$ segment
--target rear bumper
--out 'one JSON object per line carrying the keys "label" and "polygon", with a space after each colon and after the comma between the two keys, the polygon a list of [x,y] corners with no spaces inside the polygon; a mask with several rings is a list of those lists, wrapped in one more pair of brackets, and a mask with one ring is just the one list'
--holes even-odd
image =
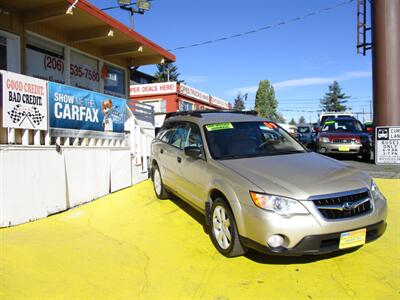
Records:
{"label": "rear bumper", "polygon": [[[341,232],[319,235],[313,235],[305,236],[295,247],[287,249],[282,247],[273,249],[253,241],[247,238],[241,237],[242,242],[248,247],[256,250],[260,252],[272,255],[293,256],[324,254],[339,251],[339,243]],[[366,239],[366,243],[371,242],[382,236],[386,229],[387,224],[384,220],[380,222],[372,225],[362,227],[367,229]],[[349,231],[356,230],[361,228],[356,228],[348,230]]]}

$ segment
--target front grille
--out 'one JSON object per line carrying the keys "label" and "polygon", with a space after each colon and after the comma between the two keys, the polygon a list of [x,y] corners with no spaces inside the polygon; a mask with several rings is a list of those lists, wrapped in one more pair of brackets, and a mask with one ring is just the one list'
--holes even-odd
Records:
{"label": "front grille", "polygon": [[341,219],[351,217],[358,216],[366,214],[371,211],[372,207],[368,190],[358,193],[335,197],[320,198],[313,200],[315,205],[324,218],[329,219]]}
{"label": "front grille", "polygon": [[354,142],[351,140],[353,139],[332,139],[333,144],[334,143],[337,143],[346,144]]}

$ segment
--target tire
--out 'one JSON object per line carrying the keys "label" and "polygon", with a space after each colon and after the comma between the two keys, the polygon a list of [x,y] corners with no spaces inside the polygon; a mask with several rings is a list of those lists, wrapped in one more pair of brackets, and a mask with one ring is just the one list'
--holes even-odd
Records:
{"label": "tire", "polygon": [[213,201],[210,213],[211,220],[210,221],[210,229],[209,231],[210,237],[214,245],[220,253],[227,257],[234,257],[244,255],[248,249],[241,243],[240,239],[233,214],[229,206],[225,200],[219,197]]}
{"label": "tire", "polygon": [[167,191],[164,186],[161,175],[158,165],[155,165],[153,168],[153,175],[152,173],[153,185],[154,191],[158,199],[165,199],[169,198],[169,195]]}

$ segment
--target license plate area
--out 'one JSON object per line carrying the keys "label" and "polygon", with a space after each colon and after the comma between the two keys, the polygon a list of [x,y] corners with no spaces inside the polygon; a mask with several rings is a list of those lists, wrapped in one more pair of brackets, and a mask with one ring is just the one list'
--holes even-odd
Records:
{"label": "license plate area", "polygon": [[339,249],[344,249],[363,245],[365,244],[366,236],[366,228],[356,230],[352,231],[346,232],[341,233],[340,238]]}
{"label": "license plate area", "polygon": [[338,149],[339,151],[344,152],[349,152],[350,151],[350,147],[348,146],[339,146]]}

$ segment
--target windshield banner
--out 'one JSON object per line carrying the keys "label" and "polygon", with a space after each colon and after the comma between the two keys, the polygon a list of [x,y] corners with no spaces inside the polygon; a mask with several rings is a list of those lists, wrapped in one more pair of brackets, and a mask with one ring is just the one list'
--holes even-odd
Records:
{"label": "windshield banner", "polygon": [[[119,98],[94,92],[60,84],[49,82],[48,86],[49,94],[49,111],[50,127],[54,129],[70,129],[68,136],[83,137],[103,137],[105,134],[98,134],[101,132],[106,134],[120,133],[124,132],[125,113],[126,100]],[[55,134],[53,129],[53,135],[60,135],[60,130]],[[72,130],[75,134],[71,135]]]}

